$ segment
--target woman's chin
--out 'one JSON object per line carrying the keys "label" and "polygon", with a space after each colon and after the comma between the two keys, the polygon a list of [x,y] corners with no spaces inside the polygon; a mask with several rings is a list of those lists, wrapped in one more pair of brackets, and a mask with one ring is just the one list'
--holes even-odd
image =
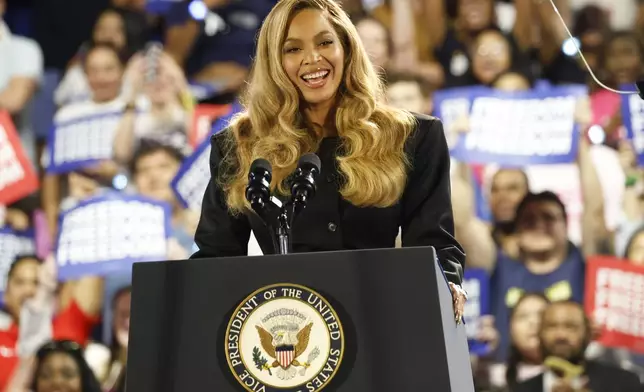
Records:
{"label": "woman's chin", "polygon": [[329,101],[333,98],[334,94],[331,92],[323,91],[311,92],[307,94],[303,94],[305,102],[309,105],[319,105],[325,103]]}

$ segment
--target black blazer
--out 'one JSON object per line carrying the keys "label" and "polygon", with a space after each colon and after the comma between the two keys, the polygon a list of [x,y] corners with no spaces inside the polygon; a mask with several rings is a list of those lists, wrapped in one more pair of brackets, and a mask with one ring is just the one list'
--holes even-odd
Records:
{"label": "black blazer", "polygon": [[[593,392],[641,392],[644,390],[637,375],[631,372],[609,365],[589,360],[586,364],[586,375],[589,380],[588,389]],[[543,374],[542,374],[518,384],[511,392],[543,392],[544,385]]]}
{"label": "black blazer", "polygon": [[[450,158],[442,124],[437,118],[416,114],[417,125],[406,144],[405,151],[411,163],[406,187],[401,200],[395,205],[387,208],[357,207],[344,200],[339,193],[341,177],[335,159],[340,143],[340,137],[323,138],[318,153],[323,165],[317,183],[317,193],[293,224],[292,231],[293,252],[307,252],[394,247],[399,228],[402,227],[402,243],[404,247],[421,246],[434,246],[448,280],[458,284],[462,282],[465,255],[461,246],[455,239],[450,192]],[[222,165],[222,157],[235,152],[227,151],[222,139],[226,130],[211,138],[211,179],[204,196],[200,220],[195,237],[195,241],[200,250],[191,257],[197,258],[246,255],[251,228],[264,254],[275,254],[270,233],[254,211],[235,217],[228,212],[224,193],[216,179],[221,170],[229,170]]]}

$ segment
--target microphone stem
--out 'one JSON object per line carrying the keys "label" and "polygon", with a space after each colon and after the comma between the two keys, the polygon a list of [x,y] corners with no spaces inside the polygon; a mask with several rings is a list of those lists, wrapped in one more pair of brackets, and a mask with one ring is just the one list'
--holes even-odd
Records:
{"label": "microphone stem", "polygon": [[280,227],[278,231],[279,250],[280,254],[284,255],[289,253],[289,240],[288,235],[282,227]]}
{"label": "microphone stem", "polygon": [[278,218],[278,229],[277,233],[279,246],[279,254],[286,254],[290,253],[290,245],[289,236],[290,232],[289,227],[289,219],[287,210],[287,206],[283,206],[280,210]]}

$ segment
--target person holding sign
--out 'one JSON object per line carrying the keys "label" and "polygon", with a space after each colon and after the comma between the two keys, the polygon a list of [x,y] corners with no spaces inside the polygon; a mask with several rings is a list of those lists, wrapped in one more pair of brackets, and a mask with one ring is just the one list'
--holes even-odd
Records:
{"label": "person holding sign", "polygon": [[292,227],[294,252],[305,252],[392,247],[402,225],[402,246],[434,246],[455,298],[456,319],[461,320],[466,296],[461,287],[465,255],[461,246],[455,239],[450,194],[450,159],[442,123],[436,118],[414,114],[387,106],[381,102],[383,88],[353,25],[338,3],[332,0],[282,0],[274,7],[261,28],[254,67],[245,102],[246,110],[213,139],[211,154],[211,180],[205,193],[200,222],[194,239],[199,249],[192,258],[246,255],[251,228],[265,254],[275,253],[270,233],[252,211],[245,197],[249,168],[256,158],[265,158],[272,164],[272,186],[275,193],[286,195],[288,188],[287,178],[295,169],[301,155],[316,151],[322,163],[316,196]]}
{"label": "person holding sign", "polygon": [[122,114],[124,104],[119,98],[122,83],[123,67],[119,52],[114,47],[107,44],[97,44],[88,50],[83,64],[92,93],[92,99],[67,105],[59,110],[54,119],[54,127],[48,148],[49,159],[48,172],[43,181],[42,198],[52,236],[56,234],[58,215],[63,197],[61,193],[63,175],[69,173],[71,195],[76,201],[93,193],[102,186],[111,186],[112,179],[118,172],[118,167],[112,160],[112,143],[118,122]]}

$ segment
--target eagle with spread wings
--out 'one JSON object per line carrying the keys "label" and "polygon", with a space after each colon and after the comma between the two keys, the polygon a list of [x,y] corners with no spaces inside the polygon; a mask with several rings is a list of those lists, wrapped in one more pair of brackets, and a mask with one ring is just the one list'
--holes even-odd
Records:
{"label": "eagle with spread wings", "polygon": [[[256,326],[260,339],[261,345],[266,354],[275,361],[269,366],[273,368],[281,367],[285,369],[291,366],[308,368],[309,364],[305,362],[301,363],[296,359],[305,352],[309,344],[310,336],[313,323],[310,323],[298,331],[295,337],[296,342],[287,345],[275,344],[276,338],[284,336],[281,332],[274,336],[265,329],[260,326]],[[279,353],[287,353],[288,360],[278,359]]]}

